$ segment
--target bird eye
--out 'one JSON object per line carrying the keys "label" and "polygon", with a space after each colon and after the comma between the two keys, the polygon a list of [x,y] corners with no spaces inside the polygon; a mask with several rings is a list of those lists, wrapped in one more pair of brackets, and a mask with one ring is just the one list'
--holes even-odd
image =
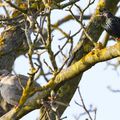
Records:
{"label": "bird eye", "polygon": [[107,9],[105,8],[100,8],[99,10],[101,13],[107,11]]}

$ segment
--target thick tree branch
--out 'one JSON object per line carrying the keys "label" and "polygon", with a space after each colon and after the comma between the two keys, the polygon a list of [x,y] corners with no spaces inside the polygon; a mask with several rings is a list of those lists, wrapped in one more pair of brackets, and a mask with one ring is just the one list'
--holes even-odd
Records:
{"label": "thick tree branch", "polygon": [[[40,100],[47,96],[49,96],[48,95],[50,91],[51,90],[60,88],[63,84],[70,82],[71,79],[77,76],[81,73],[89,69],[97,63],[109,60],[120,56],[120,43],[118,43],[114,45],[103,49],[96,49],[92,51],[85,56],[77,62],[72,65],[66,69],[61,71],[55,78],[53,78],[44,86],[35,90],[35,94],[32,98],[28,99],[27,103],[25,103],[25,107],[24,105],[22,109],[19,109],[19,113],[17,110],[17,114],[15,108],[13,109],[5,115],[4,116],[0,118],[0,120],[6,120],[17,119],[21,117],[26,114],[32,110],[40,107],[41,106],[41,102]],[[37,91],[39,92],[36,93],[36,91]],[[39,103],[38,101],[39,99]]]}

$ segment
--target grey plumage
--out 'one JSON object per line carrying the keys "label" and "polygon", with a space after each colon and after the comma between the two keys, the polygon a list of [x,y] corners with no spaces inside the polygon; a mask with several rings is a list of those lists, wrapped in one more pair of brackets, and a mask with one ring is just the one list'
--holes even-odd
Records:
{"label": "grey plumage", "polygon": [[[28,77],[21,75],[17,75],[17,76],[10,73],[6,70],[0,70],[0,89],[1,95],[6,102],[12,105],[17,105],[19,101],[22,94],[23,88],[21,87],[25,87],[26,83],[27,83]],[[39,87],[39,84],[35,82],[33,84],[37,87]]]}

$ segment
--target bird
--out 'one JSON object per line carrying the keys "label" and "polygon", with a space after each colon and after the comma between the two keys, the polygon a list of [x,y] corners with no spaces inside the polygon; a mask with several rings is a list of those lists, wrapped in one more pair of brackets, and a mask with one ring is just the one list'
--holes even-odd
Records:
{"label": "bird", "polygon": [[100,16],[101,16],[103,21],[102,25],[101,25],[104,30],[106,30],[106,32],[110,35],[114,37],[118,40],[120,40],[120,18],[113,15],[108,9],[104,8],[103,8],[99,10],[100,12]]}
{"label": "bird", "polygon": [[[17,75],[17,76],[13,74],[6,70],[0,70],[0,92],[2,97],[7,103],[11,105],[16,106],[19,104],[19,101],[22,95],[23,87],[25,87],[27,83],[28,77],[23,75]],[[39,87],[40,86],[37,82],[33,82],[33,83],[35,87]]]}

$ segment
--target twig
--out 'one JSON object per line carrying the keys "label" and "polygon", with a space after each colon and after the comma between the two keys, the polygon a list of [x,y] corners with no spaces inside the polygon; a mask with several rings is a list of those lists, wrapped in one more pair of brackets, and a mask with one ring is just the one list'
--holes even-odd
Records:
{"label": "twig", "polygon": [[31,38],[30,34],[31,36],[31,27],[30,29],[26,28],[28,27],[26,21],[25,23],[25,33],[27,41],[29,48],[28,54],[29,62],[31,67],[31,71],[34,67],[32,60],[33,48],[33,44]]}
{"label": "twig", "polygon": [[46,65],[51,71],[53,74],[54,71],[48,64],[45,60],[45,58],[43,61]]}
{"label": "twig", "polygon": [[[59,20],[55,23],[52,25],[55,27],[57,27],[67,22],[69,22],[69,20],[73,20],[74,18],[73,19],[72,15],[68,15],[63,18]],[[91,15],[83,15],[83,20],[87,20],[90,19]],[[81,17],[79,15],[75,15],[75,18],[79,19]]]}
{"label": "twig", "polygon": [[83,19],[80,20],[76,18],[71,10],[71,7],[69,10],[74,19],[79,23],[80,23],[81,26],[86,36],[91,42],[94,46],[96,46],[96,42],[94,42],[94,41],[89,35],[86,30],[86,29],[83,24],[81,20]]}
{"label": "twig", "polygon": [[51,25],[50,12],[49,13],[47,17],[47,31],[48,35],[47,42],[47,47],[46,45],[49,56],[50,59],[53,67],[55,72],[56,70],[57,72],[58,67],[57,69],[57,65],[55,59],[54,54],[51,48],[51,41],[52,43],[51,34]]}
{"label": "twig", "polygon": [[67,40],[64,45],[59,49],[59,51],[54,54],[55,57],[62,51],[68,42]]}
{"label": "twig", "polygon": [[96,117],[97,109],[94,110],[95,115],[94,116],[94,120],[96,120]]}
{"label": "twig", "polygon": [[93,0],[89,0],[89,1],[88,5],[84,8],[83,12],[85,12],[89,7],[90,6],[95,2],[95,0],[91,1]]}
{"label": "twig", "polygon": [[84,109],[88,115],[90,119],[91,120],[93,120],[89,112],[86,107],[83,99],[80,91],[80,88],[78,86],[78,91],[82,104],[82,105]]}
{"label": "twig", "polygon": [[7,18],[10,18],[8,11],[4,5],[3,8],[6,14]]}
{"label": "twig", "polygon": [[109,88],[107,89],[114,93],[120,93],[120,89],[115,89],[111,88],[111,86],[106,87]]}
{"label": "twig", "polygon": [[60,9],[62,9],[71,5],[72,5],[77,2],[81,0],[70,0],[70,2],[63,4],[60,6]]}
{"label": "twig", "polygon": [[44,72],[42,64],[40,60],[40,55],[38,55],[37,60],[40,66],[41,70],[41,72],[44,74],[42,74],[46,82],[48,82],[48,80]]}
{"label": "twig", "polygon": [[55,29],[61,32],[65,37],[69,38],[69,35],[60,28],[53,25],[50,26],[55,30]]}
{"label": "twig", "polygon": [[44,112],[40,117],[40,120],[42,120],[46,114],[47,111],[45,109]]}
{"label": "twig", "polygon": [[27,10],[24,10],[11,3],[9,0],[4,1],[9,4],[11,7],[16,9],[22,13],[27,14]]}

